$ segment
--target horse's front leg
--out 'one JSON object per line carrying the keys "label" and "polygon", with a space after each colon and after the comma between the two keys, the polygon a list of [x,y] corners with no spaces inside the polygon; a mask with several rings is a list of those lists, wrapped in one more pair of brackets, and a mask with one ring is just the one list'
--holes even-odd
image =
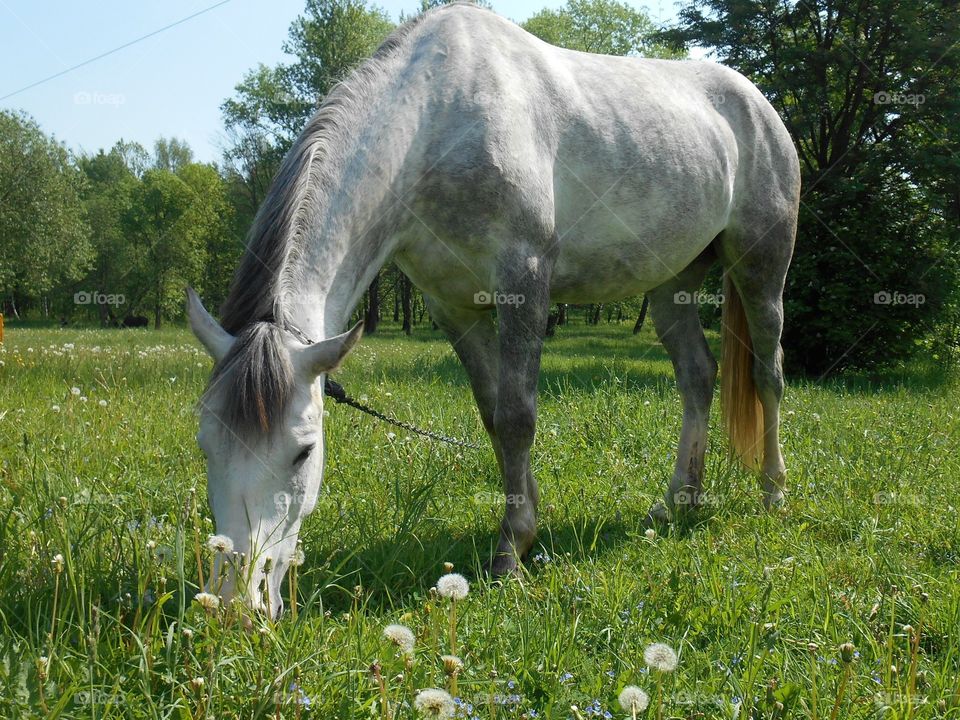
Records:
{"label": "horse's front leg", "polygon": [[550,260],[527,249],[514,251],[511,257],[503,259],[498,270],[499,370],[497,401],[494,417],[495,431],[500,443],[504,492],[506,501],[497,552],[490,569],[495,576],[512,573],[531,548],[535,539],[538,498],[538,487],[530,466],[530,451],[535,436],[539,366],[549,307],[549,278],[551,266]]}

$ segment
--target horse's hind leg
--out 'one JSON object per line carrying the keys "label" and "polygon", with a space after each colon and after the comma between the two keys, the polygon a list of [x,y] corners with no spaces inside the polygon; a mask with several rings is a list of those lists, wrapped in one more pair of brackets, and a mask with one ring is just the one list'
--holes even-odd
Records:
{"label": "horse's hind leg", "polygon": [[[725,292],[736,292],[743,309],[750,337],[735,339],[752,347],[753,364],[752,375],[762,412],[762,484],[764,504],[773,508],[783,502],[785,487],[785,466],[779,443],[779,410],[784,390],[784,382],[780,342],[783,326],[783,310],[782,295],[787,271],[791,258],[796,226],[796,217],[787,216],[770,222],[759,219],[749,225],[757,231],[725,231],[719,239],[718,247],[726,272]],[[724,332],[732,335],[729,325],[725,325]]]}
{"label": "horse's hind leg", "polygon": [[[678,276],[649,292],[651,311],[657,335],[671,358],[683,406],[683,417],[674,472],[665,496],[666,507],[681,512],[695,507],[701,498],[705,451],[707,440],[709,414],[717,372],[717,363],[707,344],[700,321],[695,296],[715,258],[712,248],[708,250]],[[661,508],[656,505],[650,515],[663,520]]]}

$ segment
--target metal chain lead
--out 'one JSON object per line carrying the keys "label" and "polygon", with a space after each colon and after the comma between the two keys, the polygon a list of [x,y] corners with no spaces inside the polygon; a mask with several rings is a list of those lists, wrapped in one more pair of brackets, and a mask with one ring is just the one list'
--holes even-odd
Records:
{"label": "metal chain lead", "polygon": [[425,437],[459,447],[478,449],[482,446],[461,439],[448,436],[432,431],[420,428],[412,424],[386,415],[363,404],[348,395],[340,384],[327,377],[325,381],[325,394],[339,404],[345,404],[385,422]]}
{"label": "metal chain lead", "polygon": [[[337,404],[345,404],[385,422],[425,437],[459,447],[474,449],[480,449],[480,445],[425,429],[420,428],[407,422],[388,416],[361,403],[348,395],[342,386],[334,381],[329,376],[325,378],[324,392],[326,396],[331,397]],[[301,342],[307,345],[315,344],[302,330],[290,323],[286,323],[286,329],[290,332]]]}

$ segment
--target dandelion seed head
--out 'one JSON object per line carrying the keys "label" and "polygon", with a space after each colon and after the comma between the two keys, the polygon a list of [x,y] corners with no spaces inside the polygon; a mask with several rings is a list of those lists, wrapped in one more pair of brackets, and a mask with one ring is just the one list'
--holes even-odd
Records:
{"label": "dandelion seed head", "polygon": [[661,672],[672,672],[676,668],[678,661],[678,657],[673,648],[663,643],[654,643],[647,647],[644,652],[644,662],[652,669]]}
{"label": "dandelion seed head", "polygon": [[442,655],[441,659],[444,669],[446,675],[451,676],[460,672],[463,667],[463,663],[461,659],[454,655]]}
{"label": "dandelion seed head", "polygon": [[437,591],[440,596],[452,600],[457,601],[465,599],[469,592],[469,583],[463,576],[457,573],[449,573],[441,576],[436,585]]}
{"label": "dandelion seed head", "polygon": [[214,611],[219,607],[220,603],[219,597],[211,593],[203,592],[196,594],[194,598],[206,611]]}
{"label": "dandelion seed head", "polygon": [[207,546],[210,551],[228,554],[234,552],[234,545],[232,539],[227,536],[215,534],[210,536],[207,541]]}
{"label": "dandelion seed head", "polygon": [[413,651],[415,643],[415,637],[412,631],[407,626],[400,624],[390,624],[385,627],[383,631],[383,637],[390,642],[398,646],[403,652],[408,653]]}
{"label": "dandelion seed head", "polygon": [[649,705],[649,696],[643,690],[636,686],[628,685],[620,692],[618,698],[619,704],[624,711],[630,713],[635,712],[639,713],[644,711]]}
{"label": "dandelion seed head", "polygon": [[452,697],[449,693],[440,689],[432,688],[422,690],[416,697],[414,701],[414,705],[417,711],[425,717],[432,718],[441,718],[445,719],[452,718],[456,709],[456,706]]}

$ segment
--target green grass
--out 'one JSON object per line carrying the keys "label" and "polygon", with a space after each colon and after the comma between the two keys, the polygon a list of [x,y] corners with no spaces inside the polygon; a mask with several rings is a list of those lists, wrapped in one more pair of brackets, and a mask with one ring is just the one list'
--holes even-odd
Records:
{"label": "green grass", "polygon": [[[762,512],[756,478],[726,461],[719,427],[712,428],[707,467],[709,502],[694,520],[647,539],[642,520],[671,473],[681,411],[668,362],[648,330],[634,338],[627,326],[563,327],[544,354],[538,437],[533,460],[543,496],[539,543],[523,577],[490,583],[476,569],[489,556],[500,516],[499,483],[491,451],[461,450],[415,438],[345,407],[327,404],[328,463],[322,498],[302,533],[307,559],[299,578],[299,619],[255,620],[251,630],[232,614],[206,615],[196,603],[195,537],[210,534],[202,457],[195,444],[195,406],[211,364],[187,331],[10,329],[0,359],[0,718],[381,718],[372,664],[378,660],[397,718],[412,718],[415,690],[448,685],[439,656],[448,649],[447,606],[430,591],[448,561],[472,580],[471,595],[458,606],[458,649],[464,665],[457,687],[478,718],[570,718],[574,703],[583,717],[626,717],[615,702],[624,684],[638,684],[655,698],[646,716],[656,716],[657,679],[644,667],[643,650],[651,642],[666,642],[680,652],[679,667],[663,679],[663,717],[733,718],[738,698],[741,717],[830,719],[844,669],[838,646],[850,640],[858,649],[836,718],[960,718],[960,578],[958,385],[916,368],[885,377],[790,383],[784,406],[783,441],[792,492],[782,514]],[[463,374],[448,344],[425,330],[410,340],[388,329],[361,344],[338,377],[350,393],[385,411],[450,434],[479,439],[483,433]],[[399,658],[380,636],[385,624],[408,624],[418,636],[413,658]],[[195,497],[200,528],[191,518]],[[62,574],[52,560],[63,554]]]}

